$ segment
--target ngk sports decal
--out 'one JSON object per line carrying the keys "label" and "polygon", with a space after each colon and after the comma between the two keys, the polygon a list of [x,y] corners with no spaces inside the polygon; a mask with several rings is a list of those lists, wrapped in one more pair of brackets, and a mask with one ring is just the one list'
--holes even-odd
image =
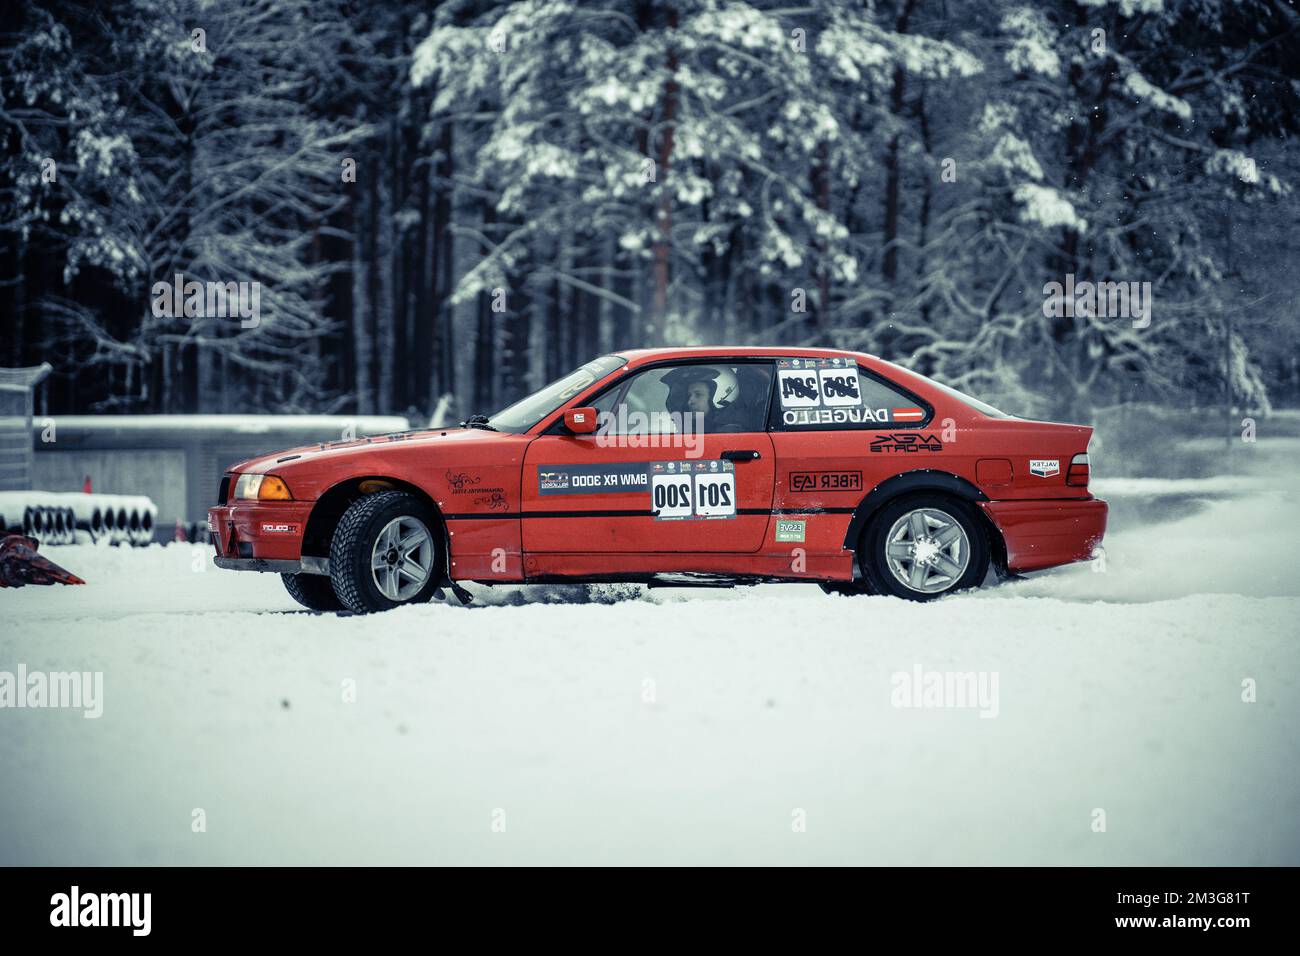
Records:
{"label": "ngk sports decal", "polygon": [[625,494],[631,492],[649,492],[648,509],[656,520],[676,520],[718,518],[734,518],[736,514],[735,464],[729,461],[706,460],[702,461],[670,461],[583,465],[537,466],[539,495],[606,494]]}
{"label": "ngk sports decal", "polygon": [[870,445],[870,452],[875,453],[910,454],[925,452],[930,453],[942,452],[943,446],[936,434],[910,433],[905,432],[878,435],[873,438]]}
{"label": "ngk sports decal", "polygon": [[1030,459],[1029,464],[1030,474],[1041,477],[1052,477],[1060,473],[1059,463],[1059,459]]}

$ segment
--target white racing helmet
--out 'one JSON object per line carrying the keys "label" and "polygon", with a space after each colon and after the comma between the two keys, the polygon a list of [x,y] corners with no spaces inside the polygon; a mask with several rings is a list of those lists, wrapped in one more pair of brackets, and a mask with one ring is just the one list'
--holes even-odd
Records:
{"label": "white racing helmet", "polygon": [[710,387],[710,399],[713,410],[725,409],[739,398],[740,384],[735,374],[729,368],[718,366],[689,366],[676,369],[664,378],[672,391],[680,391],[681,398],[679,404],[684,408],[690,386],[698,382],[703,382]]}

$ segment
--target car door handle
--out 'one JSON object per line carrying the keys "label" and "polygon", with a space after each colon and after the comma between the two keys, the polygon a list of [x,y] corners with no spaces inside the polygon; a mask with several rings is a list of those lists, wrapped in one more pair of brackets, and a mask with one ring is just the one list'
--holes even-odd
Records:
{"label": "car door handle", "polygon": [[720,459],[729,461],[738,462],[758,460],[762,457],[759,452],[755,450],[731,450],[721,452]]}

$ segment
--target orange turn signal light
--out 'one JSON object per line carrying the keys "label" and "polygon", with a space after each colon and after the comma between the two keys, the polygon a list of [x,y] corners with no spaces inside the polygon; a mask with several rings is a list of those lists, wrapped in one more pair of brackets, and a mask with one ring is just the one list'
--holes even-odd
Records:
{"label": "orange turn signal light", "polygon": [[285,480],[273,475],[265,475],[261,483],[258,493],[259,500],[293,500]]}

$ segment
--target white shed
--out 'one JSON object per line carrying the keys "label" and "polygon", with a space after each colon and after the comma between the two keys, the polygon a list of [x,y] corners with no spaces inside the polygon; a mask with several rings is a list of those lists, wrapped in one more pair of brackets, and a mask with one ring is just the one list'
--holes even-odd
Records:
{"label": "white shed", "polygon": [[33,440],[32,421],[34,405],[33,394],[36,386],[50,374],[52,367],[48,362],[39,366],[13,369],[0,368],[0,491],[31,489],[33,480]]}

